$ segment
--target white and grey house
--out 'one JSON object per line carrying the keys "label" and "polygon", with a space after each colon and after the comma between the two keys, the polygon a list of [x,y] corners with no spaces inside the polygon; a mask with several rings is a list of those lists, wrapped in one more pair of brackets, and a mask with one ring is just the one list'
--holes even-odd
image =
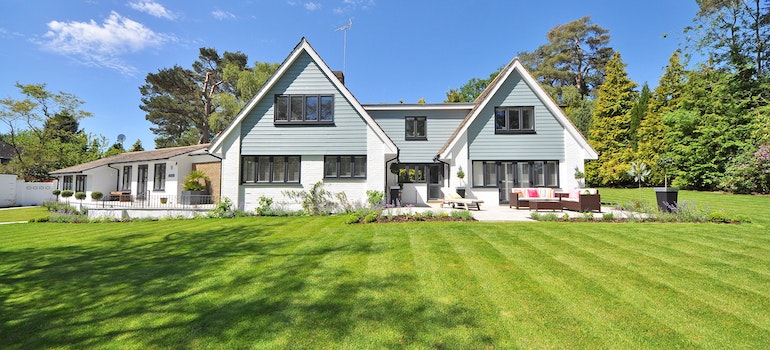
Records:
{"label": "white and grey house", "polygon": [[[561,110],[515,57],[473,103],[415,104],[361,104],[344,84],[344,77],[330,69],[306,39],[302,38],[274,74],[211,145],[208,152],[221,159],[221,197],[230,198],[240,209],[251,210],[258,206],[260,196],[267,196],[279,202],[291,203],[284,193],[288,190],[307,190],[320,180],[330,192],[345,192],[349,199],[365,202],[367,190],[389,191],[392,187],[399,187],[401,203],[419,205],[442,198],[441,187],[466,187],[466,196],[481,199],[488,203],[507,203],[511,187],[547,187],[569,189],[579,186],[574,174],[574,168],[583,170],[585,160],[597,159],[597,154]],[[461,168],[467,176],[461,180],[456,175]]]}

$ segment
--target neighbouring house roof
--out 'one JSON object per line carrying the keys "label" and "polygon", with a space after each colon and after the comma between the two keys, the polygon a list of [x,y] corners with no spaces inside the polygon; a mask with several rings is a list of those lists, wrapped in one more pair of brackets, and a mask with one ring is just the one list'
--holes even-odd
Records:
{"label": "neighbouring house roof", "polygon": [[299,57],[304,52],[308,54],[318,65],[324,74],[349,102],[354,109],[363,117],[366,122],[372,129],[383,141],[391,153],[396,153],[398,148],[395,143],[385,132],[381,127],[368,113],[356,98],[338,78],[316,51],[312,47],[304,36],[275,72],[259,91],[247,104],[239,113],[233,121],[214,141],[209,149],[213,153],[217,153],[221,147],[223,142],[236,128],[243,120],[278,82]]}
{"label": "neighbouring house roof", "polygon": [[597,159],[599,154],[591,147],[583,135],[581,134],[551,97],[539,84],[534,78],[523,66],[517,56],[510,61],[480,95],[476,98],[472,109],[439,151],[437,157],[442,158],[447,158],[447,153],[459,140],[460,135],[466,132],[468,128],[486,106],[500,88],[514,71],[519,73],[523,80],[542,102],[551,113],[557,120],[578,143],[586,152],[588,159]]}
{"label": "neighbouring house roof", "polygon": [[12,159],[15,155],[15,151],[12,146],[3,141],[0,141],[0,159],[8,159],[8,160]]}
{"label": "neighbouring house roof", "polygon": [[207,143],[189,146],[163,148],[154,150],[133,152],[128,152],[113,156],[57,170],[49,173],[52,175],[78,173],[111,164],[148,161],[161,160],[189,153],[193,154],[200,151],[205,151],[210,144]]}

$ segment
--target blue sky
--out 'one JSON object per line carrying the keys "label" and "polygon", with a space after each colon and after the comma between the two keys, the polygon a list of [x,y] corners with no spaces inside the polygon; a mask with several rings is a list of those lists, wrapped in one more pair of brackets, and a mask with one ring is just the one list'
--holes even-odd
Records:
{"label": "blue sky", "polygon": [[213,47],[220,51],[240,51],[248,55],[250,64],[256,61],[281,62],[304,35],[332,69],[343,70],[343,32],[333,30],[353,20],[347,35],[346,84],[361,103],[413,103],[424,97],[429,104],[442,102],[448,89],[458,87],[474,77],[484,77],[523,51],[531,51],[545,43],[548,29],[590,15],[594,23],[610,30],[611,46],[622,54],[631,78],[640,84],[646,81],[655,86],[672,52],[684,44],[683,28],[692,23],[697,7],[695,0],[663,0],[629,1],[620,0],[476,1],[298,0],[183,1],[159,0],[85,0],[51,1],[3,0],[0,5],[0,59],[3,63],[0,75],[0,97],[20,98],[13,84],[47,83],[50,90],[72,93],[86,102],[83,108],[95,115],[81,121],[81,127],[90,133],[104,135],[113,143],[119,133],[126,134],[126,148],[139,138],[146,149],[154,148],[154,137],[140,105],[139,87],[147,74],[176,64],[189,68],[197,58],[199,47]]}

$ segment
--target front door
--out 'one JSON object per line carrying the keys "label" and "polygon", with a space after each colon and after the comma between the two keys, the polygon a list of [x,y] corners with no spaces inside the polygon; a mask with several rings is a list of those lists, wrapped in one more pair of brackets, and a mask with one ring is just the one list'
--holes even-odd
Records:
{"label": "front door", "polygon": [[442,194],[441,189],[443,185],[444,179],[443,168],[443,164],[431,164],[427,166],[428,174],[428,200],[437,200],[441,198]]}
{"label": "front door", "polygon": [[500,162],[497,167],[499,183],[499,199],[500,203],[509,203],[510,199],[510,193],[512,188],[530,187],[530,162]]}
{"label": "front door", "polygon": [[148,165],[138,165],[138,182],[136,198],[140,199],[145,199],[146,197],[147,186],[148,176]]}

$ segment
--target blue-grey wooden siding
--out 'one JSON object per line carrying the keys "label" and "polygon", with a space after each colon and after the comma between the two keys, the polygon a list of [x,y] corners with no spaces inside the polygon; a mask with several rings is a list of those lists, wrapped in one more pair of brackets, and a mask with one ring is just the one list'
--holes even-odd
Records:
{"label": "blue-grey wooden siding", "polygon": [[[469,159],[475,160],[564,160],[564,129],[517,72],[513,72],[470,126],[468,130]],[[495,106],[534,106],[535,112],[535,128],[536,134],[495,134],[494,115]]]}
{"label": "blue-grey wooden siding", "polygon": [[[308,54],[303,52],[279,80],[243,120],[241,130],[241,155],[297,155],[314,154],[337,155],[364,155],[367,150],[367,129],[366,122],[311,58]],[[275,94],[315,94],[334,95],[334,126],[277,126],[273,125],[274,113],[274,98]]]}
{"label": "blue-grey wooden siding", "polygon": [[[432,163],[434,158],[440,149],[452,134],[470,110],[421,110],[417,109],[413,111],[369,111],[369,113],[400,149],[399,160],[404,163]],[[406,116],[413,117],[426,116],[426,132],[427,140],[405,140],[405,120]]]}

